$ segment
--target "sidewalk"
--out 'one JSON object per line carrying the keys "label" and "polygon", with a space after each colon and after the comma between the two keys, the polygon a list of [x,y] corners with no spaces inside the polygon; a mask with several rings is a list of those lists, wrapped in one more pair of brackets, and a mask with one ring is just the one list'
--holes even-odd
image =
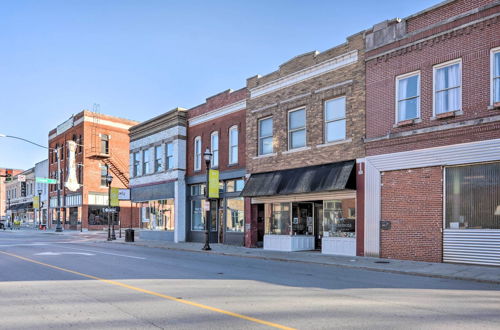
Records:
{"label": "sidewalk", "polygon": [[500,284],[500,267],[492,266],[482,266],[444,263],[434,263],[398,260],[367,257],[352,257],[325,255],[315,251],[289,252],[269,251],[257,248],[246,248],[238,246],[234,246],[218,244],[211,244],[212,251],[202,251],[203,243],[188,242],[176,243],[164,241],[146,241],[136,237],[136,242],[124,242],[124,232],[122,238],[118,238],[114,243],[165,249],[232,256],[248,258],[254,258],[277,261],[309,263],[340,267],[361,269],[374,271],[440,278],[473,281],[497,284]]}

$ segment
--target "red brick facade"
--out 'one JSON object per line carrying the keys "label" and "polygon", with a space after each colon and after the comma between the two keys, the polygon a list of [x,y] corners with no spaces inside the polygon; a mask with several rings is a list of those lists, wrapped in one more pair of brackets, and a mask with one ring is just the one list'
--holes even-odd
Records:
{"label": "red brick facade", "polygon": [[[82,186],[74,193],[65,188],[61,189],[61,203],[64,203],[65,196],[75,194],[82,194],[82,203],[78,211],[78,219],[82,221],[82,226],[91,230],[100,230],[104,226],[89,226],[88,217],[89,193],[106,195],[108,191],[107,187],[101,185],[101,170],[100,165],[109,160],[111,173],[114,178],[112,182],[112,187],[123,188],[128,188],[129,158],[129,142],[128,127],[135,125],[138,122],[95,113],[88,111],[83,111],[73,116],[73,126],[57,136],[57,128],[49,132],[49,147],[63,146],[61,161],[62,178],[64,182],[68,174],[67,162],[67,141],[74,140],[84,147],[76,149],[76,164],[80,164],[84,166],[77,166],[77,174],[82,171],[79,182]],[[139,217],[138,208],[130,206],[130,202],[122,201],[120,205],[120,219],[122,226],[139,227]],[[109,157],[100,157],[100,134],[109,135]],[[61,221],[65,229],[80,229],[69,223],[70,213],[69,207],[61,209]],[[49,152],[49,176],[55,178],[57,171],[57,161],[52,152]],[[50,197],[58,196],[56,185],[50,185],[49,192]],[[49,213],[49,218],[52,214],[52,220],[55,220],[55,211]],[[119,171],[124,174],[124,180],[120,179]]]}
{"label": "red brick facade", "polygon": [[391,229],[381,230],[381,257],[388,258],[434,262],[442,262],[442,219],[443,215],[442,196],[442,169],[438,167],[392,171],[382,173],[381,206],[381,221],[391,221]]}

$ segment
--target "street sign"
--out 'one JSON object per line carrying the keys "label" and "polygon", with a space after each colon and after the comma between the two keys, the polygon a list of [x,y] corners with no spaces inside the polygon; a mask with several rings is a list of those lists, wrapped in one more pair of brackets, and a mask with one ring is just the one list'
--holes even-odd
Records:
{"label": "street sign", "polygon": [[18,182],[26,182],[26,176],[24,175],[19,175],[17,176]]}
{"label": "street sign", "polygon": [[55,179],[46,178],[36,177],[35,181],[38,183],[55,184],[57,184],[57,180]]}

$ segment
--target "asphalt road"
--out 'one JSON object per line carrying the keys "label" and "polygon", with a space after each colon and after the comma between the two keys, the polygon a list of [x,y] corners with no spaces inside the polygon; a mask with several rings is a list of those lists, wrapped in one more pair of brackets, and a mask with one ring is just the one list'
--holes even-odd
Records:
{"label": "asphalt road", "polygon": [[500,285],[421,277],[291,262],[282,262],[140,247],[104,242],[95,244],[95,235],[58,236],[27,231],[23,232],[0,231],[0,329],[249,329],[258,328],[345,329],[355,328],[374,329],[500,329]]}

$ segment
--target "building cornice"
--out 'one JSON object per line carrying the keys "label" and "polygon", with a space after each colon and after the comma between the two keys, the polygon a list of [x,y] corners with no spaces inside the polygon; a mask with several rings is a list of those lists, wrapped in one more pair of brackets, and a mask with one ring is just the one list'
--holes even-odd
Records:
{"label": "building cornice", "polygon": [[195,117],[193,117],[188,120],[188,124],[190,127],[210,121],[227,115],[238,111],[246,109],[246,100],[242,100],[211,111]]}

